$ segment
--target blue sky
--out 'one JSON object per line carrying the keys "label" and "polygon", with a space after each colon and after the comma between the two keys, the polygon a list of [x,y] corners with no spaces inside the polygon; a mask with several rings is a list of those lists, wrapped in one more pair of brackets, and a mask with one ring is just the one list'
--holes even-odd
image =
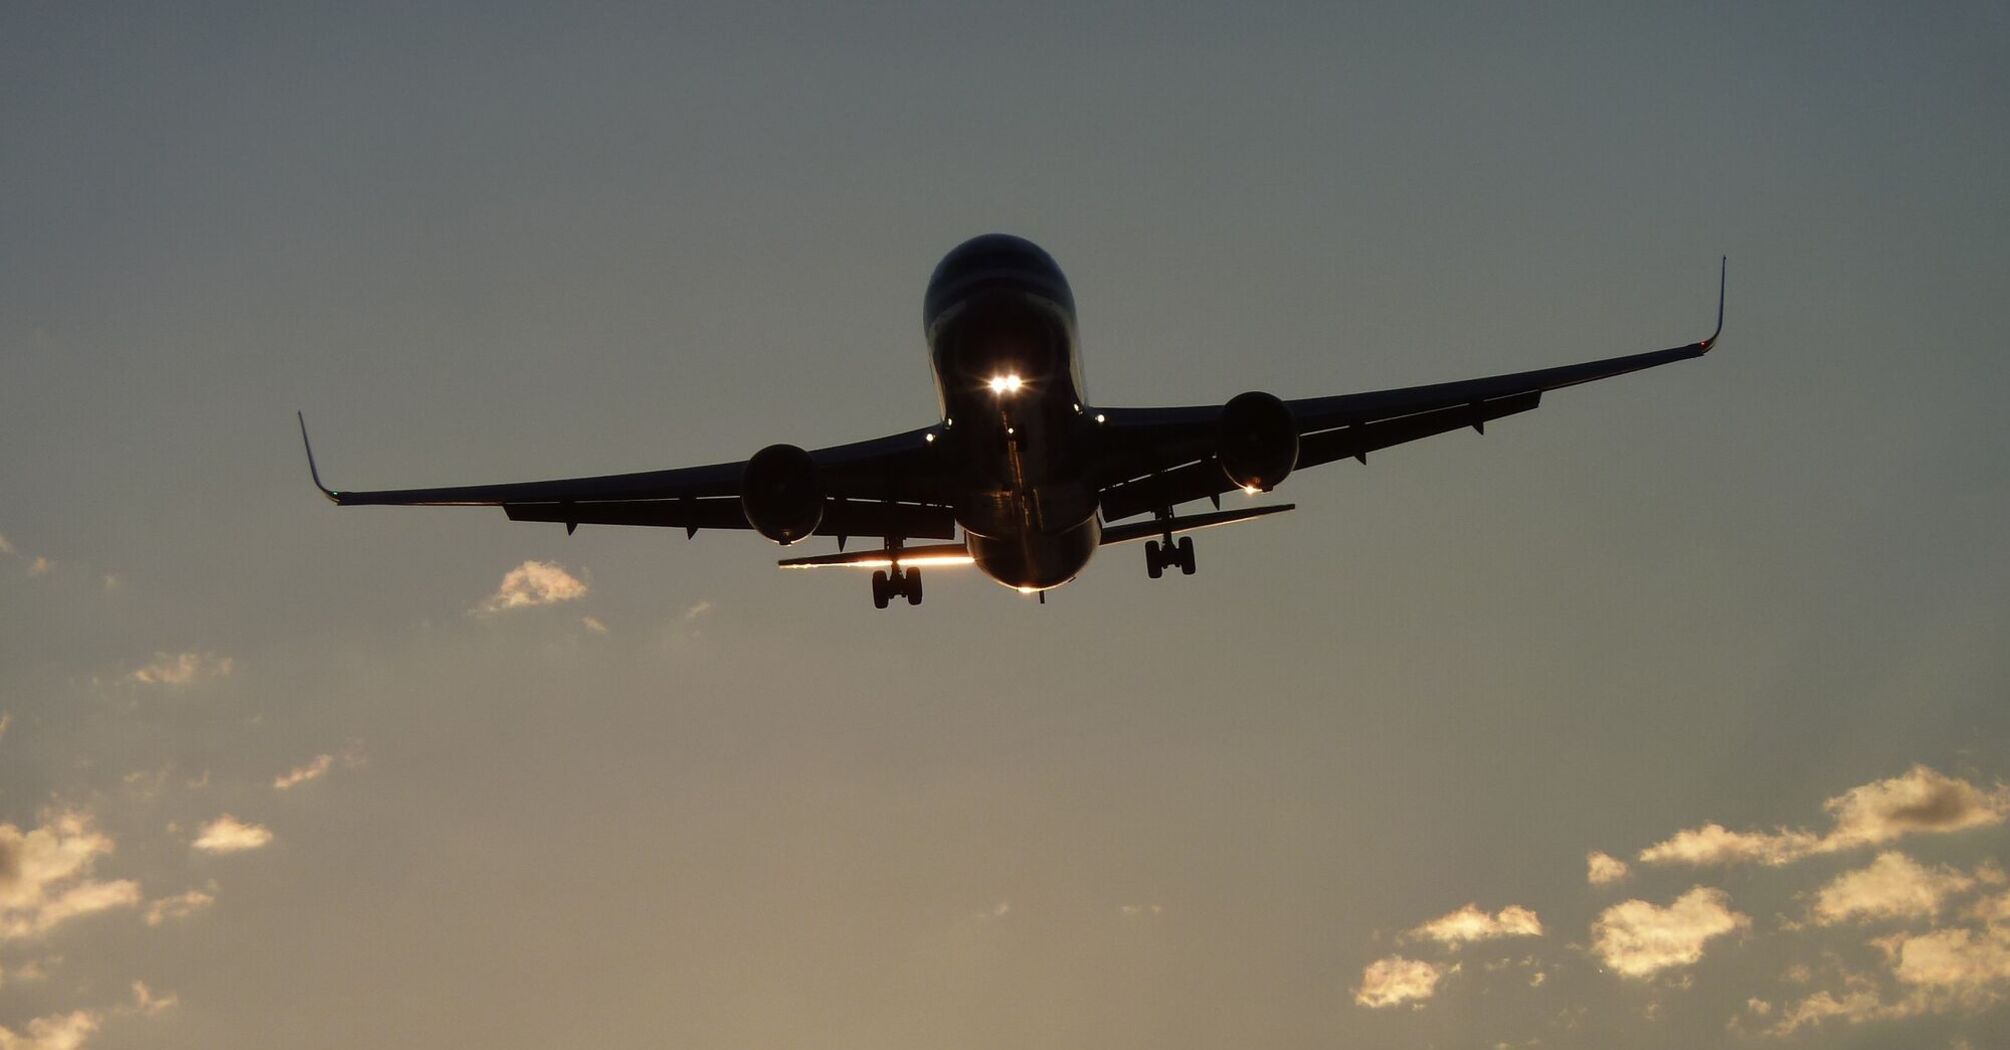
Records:
{"label": "blue sky", "polygon": [[[324,12],[15,5],[0,23],[0,885],[0,1046],[552,1046],[1996,1046],[2010,1037],[2004,778],[2010,777],[2007,434],[2006,15],[1997,7],[1437,8],[704,8],[377,7]],[[1299,396],[1453,379],[1673,346],[1708,331],[1718,255],[1731,256],[1727,335],[1709,358],[1548,396],[1538,412],[1292,478],[1295,513],[1199,537],[1200,574],[1151,582],[1122,547],[1041,607],[974,576],[931,575],[926,606],[874,614],[862,578],[777,572],[756,538],[512,524],[493,511],[332,509],[308,487],[290,417],[305,409],[328,480],[349,487],[514,480],[738,459],[776,440],[818,446],[922,425],[934,410],[918,327],[921,285],[942,251],[991,229],[1048,247],[1076,287],[1090,396],[1108,406],[1217,401],[1252,388]]]}

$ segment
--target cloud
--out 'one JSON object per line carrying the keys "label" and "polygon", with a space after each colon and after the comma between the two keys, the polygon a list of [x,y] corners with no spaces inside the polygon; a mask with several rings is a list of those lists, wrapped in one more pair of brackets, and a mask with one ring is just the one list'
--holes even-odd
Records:
{"label": "cloud", "polygon": [[1162,905],[1155,903],[1148,904],[1124,904],[1119,907],[1119,913],[1127,917],[1150,916],[1157,916],[1162,914],[1164,910]]}
{"label": "cloud", "polygon": [[1820,839],[1810,833],[1783,830],[1773,833],[1731,831],[1718,824],[1710,823],[1698,828],[1681,831],[1669,839],[1644,849],[1637,858],[1644,863],[1681,863],[1696,866],[1753,862],[1774,866],[1781,865],[1805,856],[1815,848]]}
{"label": "cloud", "polygon": [[234,661],[229,657],[221,657],[209,652],[188,651],[177,654],[156,653],[153,661],[131,672],[127,677],[128,681],[139,684],[178,687],[190,685],[200,680],[226,677],[234,670]]}
{"label": "cloud", "polygon": [[1865,868],[1843,873],[1818,890],[1810,912],[1815,922],[1823,926],[1846,922],[1937,915],[1946,899],[1973,889],[1979,881],[2000,880],[2002,875],[1987,867],[1973,877],[1947,868],[1927,868],[1898,851],[1885,851]]}
{"label": "cloud", "polygon": [[49,558],[37,555],[31,562],[26,573],[31,577],[35,577],[50,574],[56,566]]}
{"label": "cloud", "polygon": [[212,894],[202,890],[192,889],[178,895],[157,899],[149,903],[144,915],[144,921],[149,926],[159,926],[165,921],[185,918],[212,905],[216,899]]}
{"label": "cloud", "polygon": [[331,754],[321,754],[275,778],[273,788],[277,790],[287,790],[325,775],[332,766],[334,759]]}
{"label": "cloud", "polygon": [[1886,952],[1894,975],[1900,983],[1931,992],[1946,993],[1955,1004],[1979,1007],[1995,1003],[2010,989],[2010,927],[1993,924],[1979,931],[1967,928],[1937,929],[1918,935],[1903,934],[1877,942]]}
{"label": "cloud", "polygon": [[702,599],[685,609],[682,615],[682,619],[687,622],[693,621],[710,613],[714,607],[712,602],[707,599]]}
{"label": "cloud", "polygon": [[1642,851],[1638,858],[1644,863],[1678,863],[1698,866],[1752,862],[1778,866],[1815,854],[1879,845],[1916,833],[1943,833],[2003,823],[2010,815],[2010,787],[2000,785],[1988,792],[1965,780],[1949,777],[1923,765],[1915,765],[1903,775],[1855,787],[1823,803],[1834,824],[1826,834],[1782,828],[1772,832],[1737,832],[1714,823],[1681,832]]}
{"label": "cloud", "polygon": [[1948,777],[1924,765],[1915,765],[1904,775],[1859,786],[1823,804],[1836,823],[1824,843],[1824,851],[1889,842],[1907,834],[1927,832],[1949,832],[2003,823],[2010,815],[2010,789],[2002,785],[1987,793],[1965,780]]}
{"label": "cloud", "polygon": [[4,739],[5,734],[11,723],[11,713],[4,712],[0,712],[0,739]]}
{"label": "cloud", "polygon": [[492,614],[513,609],[543,606],[579,599],[588,593],[588,586],[555,563],[528,560],[506,573],[497,591],[476,608],[477,613]]}
{"label": "cloud", "polygon": [[1543,929],[1538,916],[1533,910],[1519,905],[1508,905],[1492,916],[1472,902],[1458,909],[1405,933],[1403,939],[1430,939],[1449,946],[1455,946],[1468,942],[1519,936],[1542,936]]}
{"label": "cloud", "polygon": [[144,981],[136,980],[132,983],[134,1007],[139,1013],[152,1016],[178,1005],[178,995],[171,993],[164,995],[156,995]]}
{"label": "cloud", "polygon": [[68,1014],[52,1015],[33,1019],[28,1022],[25,1036],[0,1025],[0,1050],[78,1050],[101,1025],[101,1016],[95,1012],[79,1010]]}
{"label": "cloud", "polygon": [[608,634],[608,628],[602,621],[595,617],[588,615],[581,618],[582,625],[592,632],[598,634]]}
{"label": "cloud", "polygon": [[0,941],[38,936],[71,919],[101,911],[137,904],[141,896],[138,884],[129,880],[99,881],[88,878],[97,859],[116,848],[112,838],[96,829],[88,815],[75,811],[64,811],[46,815],[41,826],[24,833],[14,824],[0,824]]}
{"label": "cloud", "polygon": [[1459,970],[1457,964],[1448,968],[1426,961],[1409,959],[1398,955],[1377,960],[1365,967],[1361,985],[1354,990],[1355,1002],[1362,1006],[1379,1009],[1409,1002],[1420,1005],[1434,995],[1442,978]]}
{"label": "cloud", "polygon": [[204,825],[193,843],[195,849],[218,854],[245,851],[263,847],[273,839],[272,833],[265,826],[242,821],[226,813]]}
{"label": "cloud", "polygon": [[1587,879],[1590,884],[1596,886],[1606,885],[1623,880],[1629,875],[1630,869],[1626,862],[1603,852],[1594,850],[1587,853]]}
{"label": "cloud", "polygon": [[4,535],[0,535],[0,555],[13,556],[17,551]]}
{"label": "cloud", "polygon": [[1731,910],[1729,895],[1720,889],[1695,886],[1664,908],[1636,898],[1609,907],[1592,923],[1592,949],[1607,967],[1629,978],[1646,978],[1666,969],[1693,964],[1701,959],[1707,941],[1750,927],[1750,917]]}

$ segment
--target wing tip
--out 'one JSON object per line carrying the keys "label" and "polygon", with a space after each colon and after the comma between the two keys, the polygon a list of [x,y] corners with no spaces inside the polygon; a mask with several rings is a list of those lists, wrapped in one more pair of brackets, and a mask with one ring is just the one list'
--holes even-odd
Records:
{"label": "wing tip", "polygon": [[1724,316],[1725,293],[1727,282],[1728,256],[1721,256],[1720,261],[1720,286],[1716,325],[1711,335],[1702,340],[1697,344],[1702,351],[1706,352],[1713,348],[1723,329]]}
{"label": "wing tip", "polygon": [[340,501],[338,493],[323,484],[318,473],[318,469],[312,449],[304,419],[304,411],[295,410],[306,456],[310,470],[310,478],[317,489],[331,502],[339,505]]}

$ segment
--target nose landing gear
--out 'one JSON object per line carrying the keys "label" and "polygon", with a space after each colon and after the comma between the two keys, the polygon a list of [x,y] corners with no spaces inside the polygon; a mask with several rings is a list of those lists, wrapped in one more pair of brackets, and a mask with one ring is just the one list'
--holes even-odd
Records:
{"label": "nose landing gear", "polygon": [[921,576],[918,569],[903,570],[896,566],[889,572],[882,570],[874,572],[872,576],[872,590],[875,609],[886,609],[894,597],[905,597],[909,605],[919,605],[923,597]]}
{"label": "nose landing gear", "polygon": [[1145,548],[1147,571],[1150,578],[1160,579],[1166,567],[1177,565],[1184,575],[1193,575],[1197,569],[1193,542],[1191,537],[1182,537],[1175,543],[1169,535],[1163,545],[1157,540],[1146,541]]}

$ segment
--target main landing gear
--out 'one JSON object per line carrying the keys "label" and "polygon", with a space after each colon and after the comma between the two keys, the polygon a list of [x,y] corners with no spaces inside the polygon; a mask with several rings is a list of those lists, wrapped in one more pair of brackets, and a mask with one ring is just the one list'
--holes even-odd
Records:
{"label": "main landing gear", "polygon": [[904,596],[910,605],[918,605],[922,602],[923,592],[921,577],[918,569],[903,570],[896,566],[890,574],[885,570],[875,571],[872,576],[873,603],[877,609],[886,609],[894,597]]}
{"label": "main landing gear", "polygon": [[1175,545],[1171,537],[1167,536],[1163,545],[1157,540],[1146,541],[1145,548],[1147,569],[1150,579],[1160,579],[1166,567],[1177,565],[1184,575],[1193,575],[1196,570],[1194,547],[1191,537],[1181,537]]}

